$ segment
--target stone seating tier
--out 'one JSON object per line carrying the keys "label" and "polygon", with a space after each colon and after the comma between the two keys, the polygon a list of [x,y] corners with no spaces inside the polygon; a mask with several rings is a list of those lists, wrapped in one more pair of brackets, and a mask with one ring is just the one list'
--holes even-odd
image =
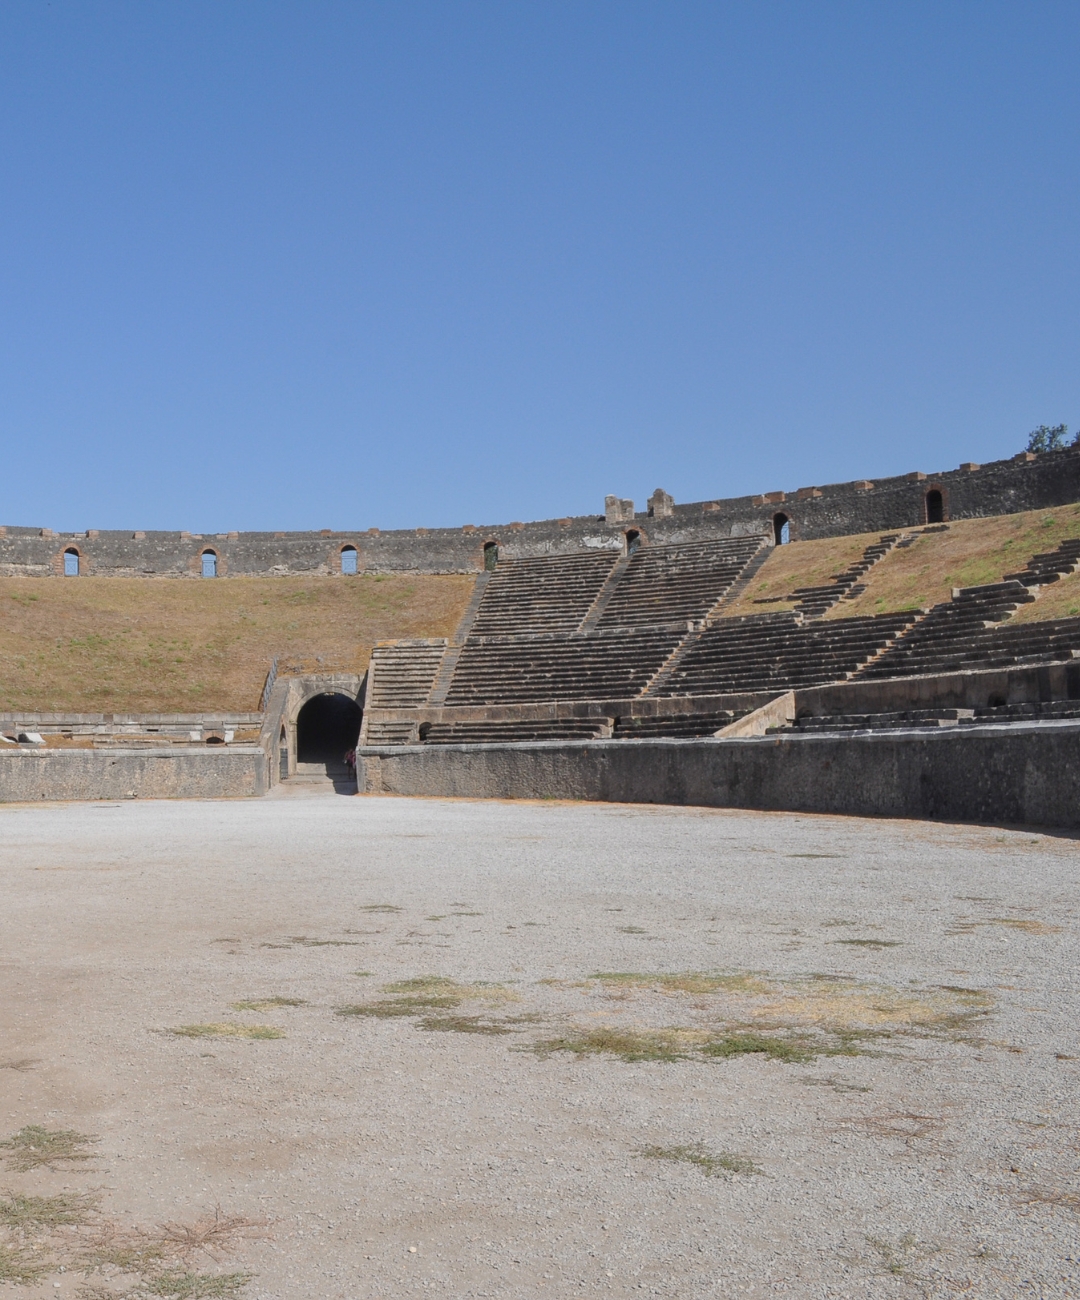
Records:
{"label": "stone seating tier", "polygon": [[480,743],[499,743],[554,739],[596,739],[607,730],[606,719],[554,719],[546,720],[471,721],[423,724],[420,729],[420,743],[431,744]]}
{"label": "stone seating tier", "polygon": [[481,636],[576,631],[590,609],[618,559],[617,552],[605,551],[571,555],[500,561],[488,580],[476,617],[470,629],[470,636]]}
{"label": "stone seating tier", "polygon": [[386,645],[377,645],[372,651],[370,683],[365,708],[378,708],[419,707],[427,701],[447,644],[445,639],[417,641],[400,641]]}
{"label": "stone seating tier", "polygon": [[859,675],[864,678],[936,674],[984,668],[1006,667],[1026,663],[1060,661],[1080,655],[1080,617],[1034,623],[986,627],[963,624],[937,629],[934,637],[921,639],[905,649],[901,655],[888,654]]}
{"label": "stone seating tier", "polygon": [[695,738],[711,735],[743,715],[730,711],[646,717],[617,717],[611,734],[614,739],[638,739],[662,737],[683,738]]}
{"label": "stone seating tier", "polygon": [[822,622],[804,623],[794,614],[753,615],[715,622],[686,650],[676,670],[666,677],[657,694],[663,696],[730,694],[817,685],[846,679],[913,622],[914,614],[907,613]]}
{"label": "stone seating tier", "polygon": [[497,704],[568,700],[632,698],[642,692],[686,634],[683,628],[646,628],[628,632],[599,632],[569,636],[469,639],[462,649],[446,701],[446,705]]}
{"label": "stone seating tier", "polygon": [[723,597],[764,544],[760,536],[688,544],[640,547],[632,557],[596,625],[600,628],[628,628],[704,619]]}

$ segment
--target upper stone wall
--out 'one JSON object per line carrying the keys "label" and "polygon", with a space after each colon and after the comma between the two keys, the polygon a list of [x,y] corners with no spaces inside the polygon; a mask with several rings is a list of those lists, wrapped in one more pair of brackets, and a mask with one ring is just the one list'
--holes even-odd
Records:
{"label": "upper stone wall", "polygon": [[772,533],[777,513],[788,518],[792,540],[893,530],[927,523],[926,494],[934,489],[942,494],[945,519],[976,518],[1080,502],[1080,447],[1038,455],[1024,453],[1010,460],[934,474],[917,474],[679,505],[658,489],[649,511],[634,513],[631,503],[609,497],[605,515],[487,526],[364,532],[252,532],[205,535],[170,532],[91,531],[62,535],[43,528],[0,527],[0,576],[62,576],[65,550],[78,550],[81,575],[198,577],[204,550],[216,552],[218,576],[243,576],[340,573],[342,549],[356,547],[360,571],[473,572],[483,569],[485,543],[496,542],[501,556],[509,558],[562,554],[589,549],[622,549],[624,532],[633,527],[655,544]]}

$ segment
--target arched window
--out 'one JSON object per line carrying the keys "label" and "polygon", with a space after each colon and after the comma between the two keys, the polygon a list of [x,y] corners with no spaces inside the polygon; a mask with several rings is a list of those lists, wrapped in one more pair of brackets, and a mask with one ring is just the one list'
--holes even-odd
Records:
{"label": "arched window", "polygon": [[788,517],[784,513],[779,513],[774,516],[773,523],[775,546],[784,545],[790,543],[790,522]]}
{"label": "arched window", "polygon": [[935,489],[931,489],[926,494],[925,498],[926,520],[928,524],[940,523],[944,521],[944,504],[942,491]]}
{"label": "arched window", "polygon": [[79,576],[80,570],[80,555],[77,549],[73,548],[68,548],[64,553],[64,576]]}
{"label": "arched window", "polygon": [[497,567],[499,555],[497,542],[491,541],[485,543],[483,550],[484,556],[484,569],[487,571],[493,571]]}
{"label": "arched window", "polygon": [[626,551],[626,555],[633,555],[639,548],[641,544],[641,535],[639,531],[631,529],[624,534]]}
{"label": "arched window", "polygon": [[208,549],[201,554],[201,576],[213,578],[217,576],[217,564],[218,558],[216,553],[212,550]]}
{"label": "arched window", "polygon": [[355,575],[358,570],[358,553],[356,548],[350,545],[342,548],[340,555],[340,566],[342,574],[350,574]]}

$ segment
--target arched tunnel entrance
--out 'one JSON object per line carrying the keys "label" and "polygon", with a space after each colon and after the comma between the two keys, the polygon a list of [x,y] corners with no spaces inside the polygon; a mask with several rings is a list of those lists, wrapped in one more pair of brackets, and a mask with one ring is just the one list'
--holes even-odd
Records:
{"label": "arched tunnel entrance", "polygon": [[304,704],[297,717],[297,763],[340,763],[347,752],[356,747],[363,713],[355,700],[345,695],[329,692],[313,697]]}

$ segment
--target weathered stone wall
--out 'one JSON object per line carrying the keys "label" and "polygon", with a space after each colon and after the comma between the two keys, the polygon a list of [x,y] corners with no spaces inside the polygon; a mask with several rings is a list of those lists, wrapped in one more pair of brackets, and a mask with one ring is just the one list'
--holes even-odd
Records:
{"label": "weathered stone wall", "polygon": [[341,550],[355,547],[360,571],[475,572],[484,568],[484,543],[496,541],[501,556],[510,558],[622,547],[624,532],[635,527],[656,543],[771,533],[778,513],[789,519],[792,540],[915,527],[927,522],[926,497],[931,490],[942,494],[945,519],[974,518],[1056,506],[1080,500],[1080,447],[928,475],[918,473],[870,482],[846,483],[679,505],[659,491],[652,496],[652,511],[632,513],[622,501],[601,515],[535,522],[436,529],[351,532],[253,532],[206,535],[170,532],[97,531],[60,535],[43,528],[0,527],[0,576],[63,575],[65,550],[77,550],[82,575],[199,577],[203,551],[215,552],[219,576],[341,573]]}
{"label": "weathered stone wall", "polygon": [[358,757],[361,792],[495,798],[553,798],[663,804],[1070,827],[1080,826],[1080,723],[992,726],[856,736],[782,736],[757,739],[557,742],[364,749]]}
{"label": "weathered stone wall", "polygon": [[263,795],[268,789],[267,755],[260,746],[250,745],[206,748],[174,748],[102,751],[87,749],[0,749],[0,802],[21,802],[147,798],[212,798]]}

